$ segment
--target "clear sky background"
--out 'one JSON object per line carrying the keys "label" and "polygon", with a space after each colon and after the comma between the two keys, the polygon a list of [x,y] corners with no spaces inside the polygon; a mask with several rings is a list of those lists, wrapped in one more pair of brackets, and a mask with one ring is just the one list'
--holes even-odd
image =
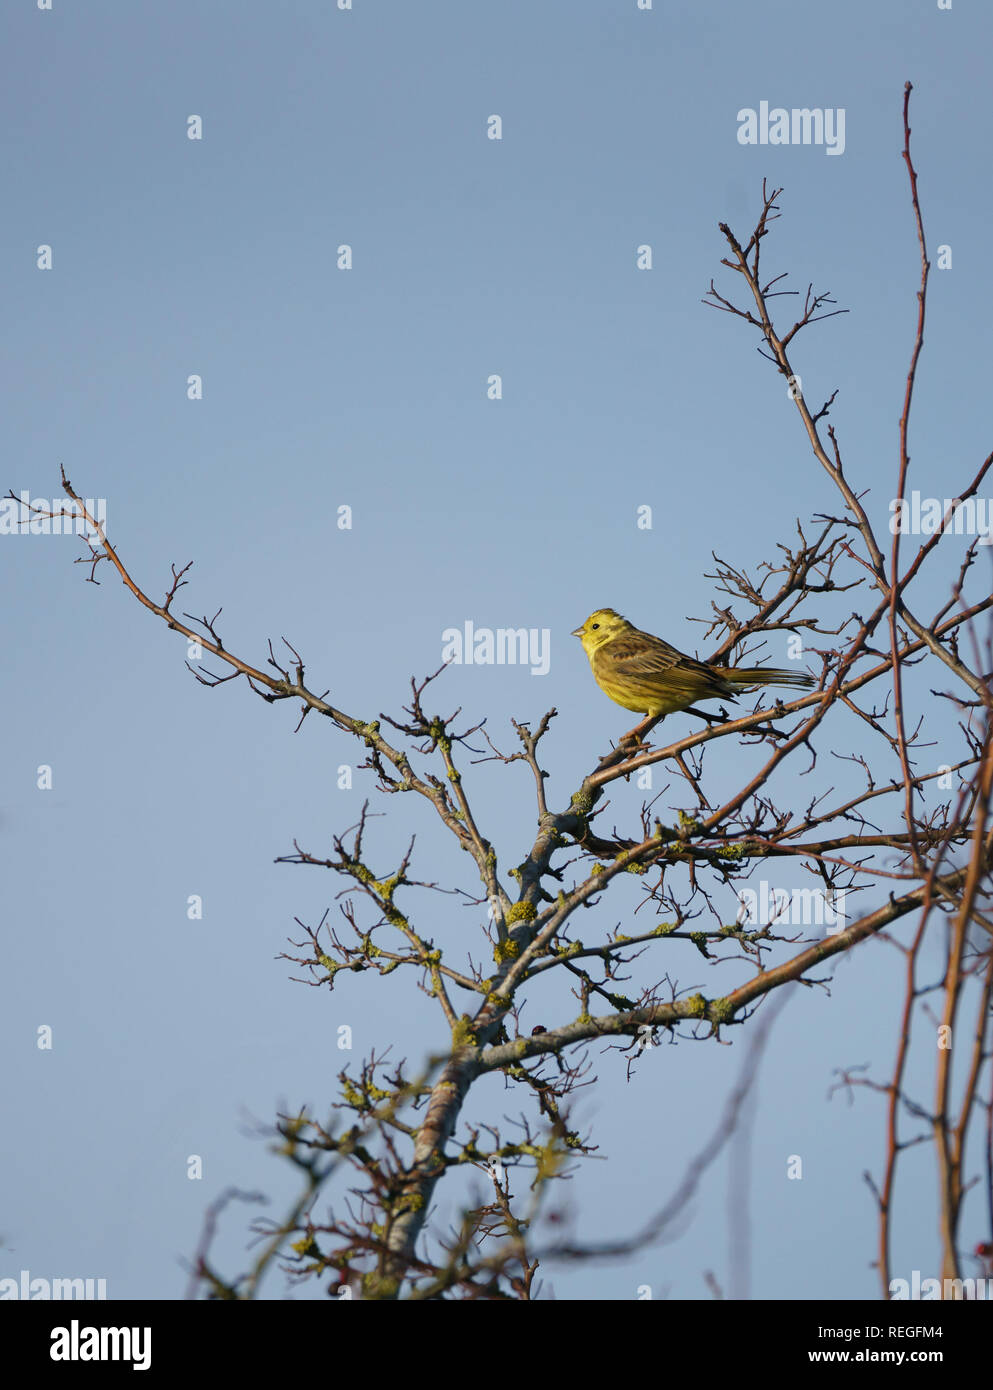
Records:
{"label": "clear sky background", "polygon": [[[704,655],[714,553],[754,568],[803,516],[838,508],[779,379],[744,326],[700,303],[724,253],[719,220],[748,237],[765,177],[786,187],[766,264],[833,293],[850,312],[802,335],[795,354],[808,400],[830,395],[849,470],[882,525],[896,474],[898,417],[915,321],[918,255],[901,152],[903,82],[913,80],[914,147],[930,244],[952,247],[952,269],[934,272],[913,447],[914,485],[931,494],[961,487],[989,448],[992,10],[963,0],[838,0],[830,6],[584,0],[304,2],[55,3],[50,13],[22,0],[1,15],[3,389],[1,489],[54,498],[61,464],[83,495],[107,499],[108,532],[138,580],[161,598],[173,563],[196,562],[178,609],[222,615],[226,645],[261,664],[267,638],[287,637],[307,659],[311,685],[357,716],[399,711],[412,676],[439,666],[442,630],[466,623],[550,630],[551,667],[452,667],[436,696],[511,746],[510,721],[561,711],[545,747],[556,805],[631,721],[596,689],[572,629],[601,605]],[[308,990],[276,956],[342,887],[325,873],[273,863],[297,841],[317,853],[355,820],[369,783],[336,784],[359,750],[326,722],[262,703],[240,682],[209,693],[184,669],[185,646],[110,578],[88,586],[74,538],[0,536],[5,747],[0,839],[4,866],[0,1038],[7,1137],[0,1160],[0,1274],[106,1277],[111,1297],[179,1298],[207,1203],[231,1185],[268,1191],[277,1217],[295,1183],[251,1130],[282,1106],[327,1110],[339,1068],[387,1046],[413,1062],[443,1042],[442,1019],[405,973]],[[861,1175],[883,1157],[883,1108],[869,1093],[828,1099],[834,1068],[859,1064],[889,1074],[900,999],[892,949],[871,942],[840,963],[831,992],[798,990],[773,1031],[752,1128],[751,1249],[746,1272],[729,1255],[729,1163],[711,1170],[677,1239],[616,1264],[543,1271],[558,1298],[709,1297],[703,1273],[760,1298],[876,1297],[874,1207]],[[577,1101],[600,1149],[567,1192],[578,1235],[604,1239],[630,1232],[667,1199],[715,1124],[746,1050],[747,1030],[731,1030],[730,1042],[660,1047],[629,1083],[618,1053],[590,1053],[597,1080]],[[529,773],[488,764],[473,774],[484,826],[507,868],[524,857],[535,824]],[[740,145],[737,112],[760,104],[845,109],[845,150]],[[374,857],[385,874],[416,829],[420,876],[475,887],[420,805],[376,802]],[[923,1151],[906,1165],[894,1272],[933,1269],[935,1180]],[[456,955],[481,954],[480,912],[428,895],[419,924]],[[721,994],[746,977],[743,965],[711,968],[691,949],[654,961],[686,987]],[[529,995],[521,1027],[575,1017],[564,985]],[[216,1254],[226,1274],[249,1263],[243,1211],[226,1216]],[[728,746],[715,778],[741,781],[752,756]],[[490,1114],[517,1113],[517,1099],[489,1087]],[[619,788],[610,814],[629,815],[643,794]],[[603,933],[620,921],[621,899],[598,913]],[[803,1181],[785,1179],[789,1154],[804,1156]],[[354,1028],[354,1052],[337,1050],[339,1025]],[[187,1179],[187,1155],[203,1156],[203,1181]],[[649,243],[655,268],[636,269],[636,247]],[[39,245],[53,247],[53,270],[36,268]],[[203,400],[186,398],[190,374],[203,377]],[[37,1050],[39,1026],[55,1030],[52,1051]],[[187,139],[189,115],[203,117],[203,140]],[[191,894],[203,896],[203,920],[186,918]],[[340,244],[352,246],[353,270],[336,268]],[[503,400],[486,398],[490,374],[502,376]],[[503,140],[486,138],[490,115],[502,116]],[[36,788],[38,766],[52,767],[53,789]],[[653,507],[653,529],[635,526],[641,504]]]}

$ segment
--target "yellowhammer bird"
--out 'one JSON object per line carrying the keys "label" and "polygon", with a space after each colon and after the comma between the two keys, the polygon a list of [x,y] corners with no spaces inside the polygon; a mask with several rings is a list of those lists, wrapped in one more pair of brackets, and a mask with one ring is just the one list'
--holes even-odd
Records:
{"label": "yellowhammer bird", "polygon": [[714,667],[684,654],[658,637],[638,629],[610,608],[595,611],[572,635],[579,637],[588,657],[595,680],[607,696],[628,710],[645,713],[648,719],[689,708],[697,699],[732,698],[746,689],[773,684],[807,688],[816,684],[810,675],[773,668]]}

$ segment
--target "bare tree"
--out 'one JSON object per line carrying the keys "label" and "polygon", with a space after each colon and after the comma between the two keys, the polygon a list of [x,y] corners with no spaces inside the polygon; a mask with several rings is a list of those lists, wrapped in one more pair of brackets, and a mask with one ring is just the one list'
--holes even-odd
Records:
{"label": "bare tree", "polygon": [[[796,536],[756,568],[716,559],[708,662],[739,665],[765,636],[785,633],[818,676],[815,692],[708,720],[706,727],[660,747],[645,743],[650,721],[595,762],[566,805],[549,805],[541,756],[556,710],[533,726],[512,720],[514,744],[500,750],[481,725],[432,713],[436,675],[411,683],[411,702],[398,717],[342,711],[309,685],[302,657],[286,642],[254,662],[227,649],[214,618],[174,613],[190,567],[176,568],[161,602],[140,585],[63,471],[63,489],[92,528],[90,579],[108,565],[144,607],[221,663],[218,672],[189,667],[209,689],[241,677],[266,703],[296,702],[302,719],[316,713],[363,748],[371,794],[425,802],[474,865],[482,926],[473,949],[439,949],[415,893],[438,885],[414,876],[414,846],[384,872],[367,812],[321,856],[295,844],[285,861],[328,870],[348,889],[335,912],[301,928],[286,957],[319,988],[347,988],[350,972],[411,970],[450,1029],[451,1048],[412,1071],[405,1063],[370,1055],[357,1075],[340,1073],[340,1098],[324,1119],[307,1110],[277,1118],[285,1156],[301,1172],[301,1195],[281,1221],[254,1223],[262,1244],[250,1270],[225,1278],[210,1259],[212,1233],[230,1192],[211,1209],[192,1273],[192,1293],[250,1299],[274,1262],[299,1279],[331,1275],[334,1289],[365,1298],[533,1298],[541,1262],[623,1254],[670,1231],[705,1169],[733,1131],[755,1067],[747,1067],[720,1124],[669,1201],[637,1230],[601,1246],[562,1237],[547,1194],[594,1147],[571,1121],[570,1098],[588,1078],[588,1047],[606,1044],[614,1065],[635,1067],[657,1037],[711,1039],[749,1025],[760,1048],[769,1024],[767,997],[789,984],[821,985],[829,962],[876,935],[890,940],[907,985],[890,1080],[876,1081],[848,1067],[840,1085],[873,1087],[885,1097],[887,1156],[882,1177],[869,1178],[879,1204],[878,1273],[887,1295],[899,1158],[911,1143],[936,1146],[943,1278],[960,1279],[962,1202],[974,1181],[984,1184],[993,1243],[993,1069],[990,1065],[993,703],[989,576],[981,577],[982,535],[953,562],[937,612],[920,608],[921,574],[934,575],[993,462],[990,454],[911,554],[901,542],[909,479],[908,427],[924,333],[929,264],[910,143],[908,83],[903,105],[904,149],[921,264],[917,320],[903,402],[891,535],[881,536],[843,464],[842,444],[829,417],[837,392],[813,410],[802,391],[793,357],[800,332],[842,310],[809,286],[789,327],[773,320],[773,302],[793,293],[761,261],[783,190],[764,187],[758,223],[744,243],[722,223],[730,285],[711,285],[706,301],[758,334],[759,350],[785,380],[812,454],[838,493],[839,513],[797,521]],[[517,866],[504,868],[473,804],[474,766],[523,762],[532,772],[538,831]],[[690,805],[667,819],[658,793],[623,830],[601,823],[607,791],[656,764],[666,767]],[[744,921],[747,882],[782,861],[808,878],[801,897],[814,919],[797,930],[776,893]],[[552,970],[568,980],[579,1002],[576,1014],[522,1034],[519,1011],[535,981]],[[525,1113],[516,1132],[468,1118],[471,1089],[495,1073],[519,1096]],[[683,991],[678,975],[700,953],[715,965],[746,962],[749,978],[720,997]],[[459,1192],[459,1169],[487,1182],[453,1229],[438,1229],[428,1220],[441,1182]],[[751,764],[742,786],[722,792],[706,761],[711,745],[738,740]],[[908,1060],[913,1029],[933,1035],[933,1099],[912,1095]],[[944,977],[922,983],[919,967],[925,940],[941,942]],[[872,743],[874,754],[850,753],[854,723]],[[607,906],[629,926],[625,932],[603,925]],[[944,747],[937,767],[930,739],[937,722]],[[966,1166],[970,1132],[982,1155]],[[928,1080],[919,1067],[912,1083],[922,1093]]]}

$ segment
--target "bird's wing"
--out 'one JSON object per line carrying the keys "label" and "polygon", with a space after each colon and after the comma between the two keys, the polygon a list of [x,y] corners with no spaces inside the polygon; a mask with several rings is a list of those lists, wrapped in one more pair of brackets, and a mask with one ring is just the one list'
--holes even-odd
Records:
{"label": "bird's wing", "polygon": [[662,677],[672,683],[673,690],[685,688],[695,698],[702,698],[705,691],[718,695],[732,695],[735,689],[711,667],[685,654],[654,635],[636,630],[613,639],[599,650],[609,662],[611,672],[617,676],[637,681],[650,681]]}

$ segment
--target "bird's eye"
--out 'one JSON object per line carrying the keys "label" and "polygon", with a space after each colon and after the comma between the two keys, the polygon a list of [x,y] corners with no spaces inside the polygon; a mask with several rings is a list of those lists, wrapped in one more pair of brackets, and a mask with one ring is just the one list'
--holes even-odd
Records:
{"label": "bird's eye", "polygon": [[596,623],[592,624],[592,630],[596,630],[600,627],[599,623]]}

